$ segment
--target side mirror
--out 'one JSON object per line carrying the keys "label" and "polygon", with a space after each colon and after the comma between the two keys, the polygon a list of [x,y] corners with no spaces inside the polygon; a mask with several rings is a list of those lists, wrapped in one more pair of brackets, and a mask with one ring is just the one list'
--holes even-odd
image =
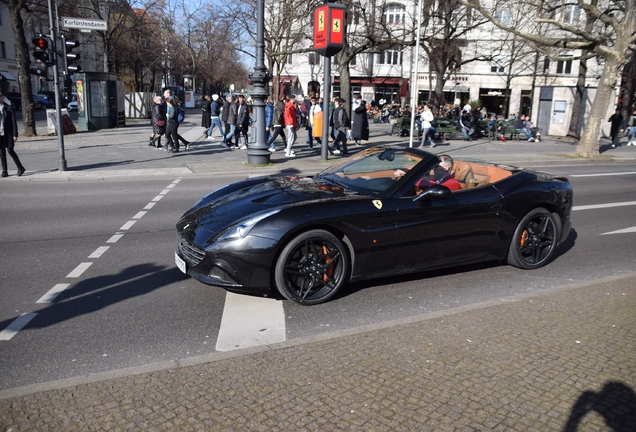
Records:
{"label": "side mirror", "polygon": [[448,187],[438,184],[434,184],[427,188],[420,194],[416,196],[413,200],[415,202],[431,199],[431,198],[446,199],[450,197],[452,193]]}

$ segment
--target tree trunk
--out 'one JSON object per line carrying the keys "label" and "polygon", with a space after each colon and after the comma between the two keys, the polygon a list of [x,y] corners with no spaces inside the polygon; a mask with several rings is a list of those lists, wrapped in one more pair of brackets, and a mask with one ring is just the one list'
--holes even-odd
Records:
{"label": "tree trunk", "polygon": [[569,128],[567,136],[570,136],[578,139],[580,137],[578,128],[580,113],[583,101],[583,96],[585,89],[585,82],[587,71],[587,60],[581,58],[579,66],[579,72],[577,82],[575,89],[575,94]]}
{"label": "tree trunk", "polygon": [[589,158],[599,157],[599,139],[601,127],[605,119],[610,99],[618,79],[618,72],[620,65],[620,60],[613,57],[608,56],[605,63],[599,82],[595,97],[591,109],[589,117],[585,124],[581,138],[576,149],[576,154],[582,156]]}
{"label": "tree trunk", "polygon": [[23,123],[24,129],[23,134],[28,137],[37,135],[35,122],[33,114],[34,105],[31,84],[29,48],[26,39],[23,20],[21,15],[22,3],[13,0],[9,0],[6,4],[9,9],[15,42],[16,54],[16,59],[18,64],[22,109]]}
{"label": "tree trunk", "polygon": [[347,101],[344,106],[345,110],[348,114],[350,119],[352,118],[351,113],[351,81],[349,65],[349,61],[341,61],[347,59],[347,56],[344,55],[344,51],[341,51],[337,56],[339,67],[340,91],[340,97],[344,98]]}
{"label": "tree trunk", "polygon": [[444,100],[444,96],[443,91],[445,83],[444,76],[444,71],[440,71],[436,70],[436,80],[434,93],[432,94],[432,98],[430,98],[431,108],[432,111],[435,116],[439,116],[439,107],[443,104]]}

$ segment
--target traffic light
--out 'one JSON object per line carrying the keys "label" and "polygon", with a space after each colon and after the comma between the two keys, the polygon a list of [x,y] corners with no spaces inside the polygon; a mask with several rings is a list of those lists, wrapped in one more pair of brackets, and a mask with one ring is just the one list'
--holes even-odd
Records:
{"label": "traffic light", "polygon": [[41,36],[33,39],[32,42],[34,46],[33,56],[36,61],[30,65],[30,73],[41,76],[46,76],[46,67],[52,64],[52,60],[50,52],[48,50],[48,40]]}
{"label": "traffic light", "polygon": [[48,50],[48,42],[45,38],[41,37],[34,38],[32,41],[34,45],[34,49],[33,56],[36,60],[41,62],[48,66],[52,64],[52,59],[49,51]]}
{"label": "traffic light", "polygon": [[75,73],[81,71],[81,65],[72,64],[71,62],[75,61],[80,59],[80,53],[72,52],[73,49],[79,47],[80,45],[79,41],[73,40],[65,40],[65,52],[67,67],[67,73],[70,75]]}

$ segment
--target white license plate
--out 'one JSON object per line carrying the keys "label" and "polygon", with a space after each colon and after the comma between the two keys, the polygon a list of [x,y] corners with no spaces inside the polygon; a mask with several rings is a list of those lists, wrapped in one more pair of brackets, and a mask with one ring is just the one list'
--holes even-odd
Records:
{"label": "white license plate", "polygon": [[175,251],[175,262],[177,266],[183,273],[187,273],[186,268],[186,262],[178,256],[178,255]]}

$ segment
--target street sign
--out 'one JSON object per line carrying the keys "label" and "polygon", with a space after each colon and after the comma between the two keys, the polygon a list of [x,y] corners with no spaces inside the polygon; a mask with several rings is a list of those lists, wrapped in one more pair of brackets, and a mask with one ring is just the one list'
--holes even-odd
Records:
{"label": "street sign", "polygon": [[346,24],[346,7],[341,4],[330,3],[317,7],[314,11],[314,51],[319,54],[327,57],[331,57],[341,51],[344,45],[345,30]]}
{"label": "street sign", "polygon": [[99,20],[80,18],[63,17],[62,21],[62,26],[65,28],[72,28],[86,30],[94,30],[107,31],[107,21],[103,20]]}

